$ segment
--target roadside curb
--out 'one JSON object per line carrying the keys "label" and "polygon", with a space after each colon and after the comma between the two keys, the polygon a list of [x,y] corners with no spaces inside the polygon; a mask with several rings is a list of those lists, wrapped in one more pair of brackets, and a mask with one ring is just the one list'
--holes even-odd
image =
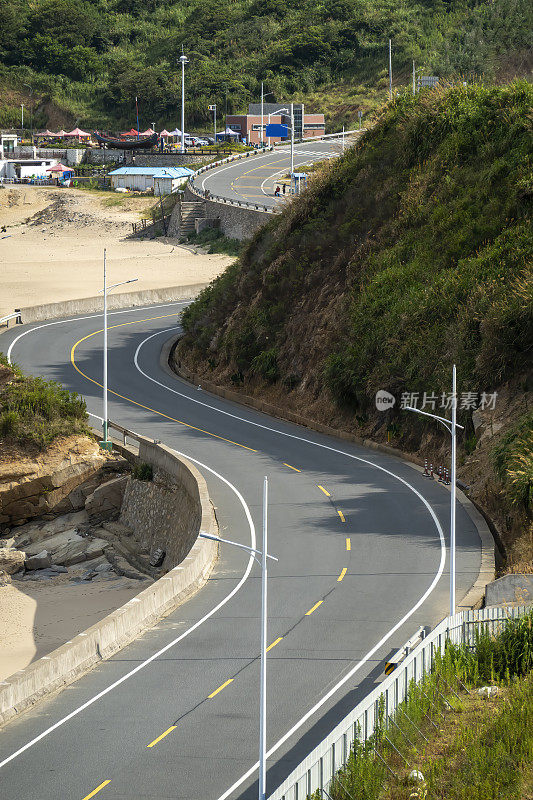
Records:
{"label": "roadside curb", "polygon": [[[142,305],[192,299],[209,284],[207,283],[199,283],[182,286],[178,286],[121,293],[108,295],[108,307],[109,311]],[[103,300],[101,294],[93,297],[76,299],[22,308],[19,311],[24,325],[42,321],[92,313],[103,313]]]}
{"label": "roadside curb", "polygon": [[[186,557],[175,567],[126,603],[65,644],[0,682],[0,725],[6,722],[56,691],[75,681],[99,662],[107,659],[129,644],[162,617],[173,611],[206,583],[218,557],[217,542],[197,537]],[[218,536],[218,526],[205,479],[194,465],[167,446],[155,443],[145,437],[138,437],[143,456],[153,454],[156,463],[183,480],[197,496],[200,514],[199,531]]]}
{"label": "roadside curb", "polygon": [[[406,462],[415,469],[422,472],[424,467],[422,459],[393,447],[386,445],[336,429],[252,397],[221,387],[201,377],[182,365],[179,368],[171,363],[174,350],[181,336],[174,336],[162,346],[160,363],[168,374],[182,379],[195,385],[212,394],[242,405],[247,406],[278,419],[300,425],[309,429],[395,457]],[[486,520],[474,504],[457,485],[456,496],[475,526],[481,542],[481,562],[479,572],[475,582],[457,606],[458,610],[481,608],[487,584],[495,579],[495,550],[496,544]],[[166,366],[162,363],[166,360]]]}

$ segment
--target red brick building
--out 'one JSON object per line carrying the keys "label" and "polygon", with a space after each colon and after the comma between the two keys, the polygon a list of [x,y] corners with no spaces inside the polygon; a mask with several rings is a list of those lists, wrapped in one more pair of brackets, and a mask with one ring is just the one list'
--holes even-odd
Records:
{"label": "red brick building", "polygon": [[[258,144],[261,140],[261,103],[249,104],[248,114],[242,115],[227,115],[226,126],[240,135],[241,141]],[[306,114],[303,103],[294,103],[295,139],[325,135],[325,122],[323,114]],[[270,116],[270,124],[283,124],[289,128],[287,138],[275,137],[270,138],[271,143],[290,140],[290,103],[280,101],[279,103],[263,103],[263,126],[264,132],[263,141],[267,141],[266,130]]]}

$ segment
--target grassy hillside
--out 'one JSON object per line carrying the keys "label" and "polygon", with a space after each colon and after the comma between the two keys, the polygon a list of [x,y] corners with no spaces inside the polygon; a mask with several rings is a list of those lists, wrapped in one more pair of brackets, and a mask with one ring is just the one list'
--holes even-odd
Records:
{"label": "grassy hillside", "polygon": [[18,125],[21,101],[34,110],[36,125],[54,121],[104,127],[133,124],[135,117],[135,96],[139,98],[141,125],[176,123],[180,89],[177,61],[183,43],[190,58],[187,74],[189,126],[203,126],[210,121],[207,105],[216,102],[220,110],[240,111],[250,99],[258,100],[261,79],[271,101],[303,96],[311,107],[324,108],[332,124],[353,124],[359,109],[373,110],[387,94],[388,39],[392,36],[395,83],[409,84],[412,58],[424,72],[445,77],[483,75],[490,77],[531,74],[533,11],[529,0],[414,0],[236,0],[64,0],[4,0],[0,5],[0,126]]}
{"label": "grassy hillside", "polygon": [[[459,409],[460,421],[467,427],[460,449],[469,482],[478,481],[477,472],[468,473],[468,457],[484,466],[477,493],[491,492],[483,500],[507,528],[509,546],[530,526],[533,513],[533,426],[531,421],[533,345],[533,234],[531,224],[533,185],[531,161],[533,87],[522,81],[505,87],[461,86],[397,99],[358,145],[314,176],[309,190],[255,236],[239,261],[212,284],[184,314],[185,337],[177,357],[213,379],[303,413],[318,420],[437,458],[448,451],[447,437],[434,435],[434,426],[397,409],[403,393],[418,393],[420,408],[424,392],[435,397],[438,410],[443,393],[450,392],[451,364],[458,363],[458,391],[469,407]],[[395,408],[383,414],[375,409],[376,390],[386,389],[398,398]],[[498,391],[496,410],[480,408],[487,396]],[[516,560],[533,562],[533,555],[525,548]]]}

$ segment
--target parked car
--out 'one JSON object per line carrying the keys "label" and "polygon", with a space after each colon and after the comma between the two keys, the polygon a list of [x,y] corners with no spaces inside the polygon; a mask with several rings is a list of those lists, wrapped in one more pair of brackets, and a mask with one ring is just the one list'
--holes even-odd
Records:
{"label": "parked car", "polygon": [[201,137],[195,137],[196,145],[199,146],[207,146],[209,143],[208,139]]}

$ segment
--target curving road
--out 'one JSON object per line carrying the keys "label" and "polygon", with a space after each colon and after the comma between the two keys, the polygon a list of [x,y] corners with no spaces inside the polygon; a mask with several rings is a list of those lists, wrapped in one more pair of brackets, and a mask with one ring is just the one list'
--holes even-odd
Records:
{"label": "curving road", "polygon": [[[181,303],[109,313],[110,418],[142,434],[162,440],[197,463],[207,480],[223,535],[251,545],[260,529],[262,480],[265,473],[270,479],[269,548],[280,560],[269,569],[268,788],[271,792],[291,769],[381,677],[384,659],[407,639],[420,624],[434,624],[447,613],[448,579],[444,547],[448,526],[449,495],[445,487],[429,481],[404,462],[269,417],[212,396],[173,377],[160,362],[161,345],[175,334]],[[260,578],[257,568],[242,551],[226,546],[206,587],[135,642],[54,697],[4,727],[0,742],[0,796],[9,800],[167,800],[219,800],[257,797]],[[102,317],[93,315],[11,330],[0,337],[0,349],[30,373],[54,379],[85,395],[90,412],[100,414]],[[458,506],[458,599],[465,594],[479,573],[481,544],[472,521]]]}
{"label": "curving road", "polygon": [[[193,181],[195,188],[202,192],[208,190],[211,195],[219,196],[234,201],[245,201],[273,208],[284,201],[285,197],[274,198],[274,193],[279,180],[290,173],[290,147],[276,147],[274,151],[244,159],[212,169],[195,177]],[[305,142],[294,146],[294,160],[295,170],[319,160],[338,157],[342,152],[342,141],[338,139]],[[347,136],[345,142],[346,148],[354,141]]]}

